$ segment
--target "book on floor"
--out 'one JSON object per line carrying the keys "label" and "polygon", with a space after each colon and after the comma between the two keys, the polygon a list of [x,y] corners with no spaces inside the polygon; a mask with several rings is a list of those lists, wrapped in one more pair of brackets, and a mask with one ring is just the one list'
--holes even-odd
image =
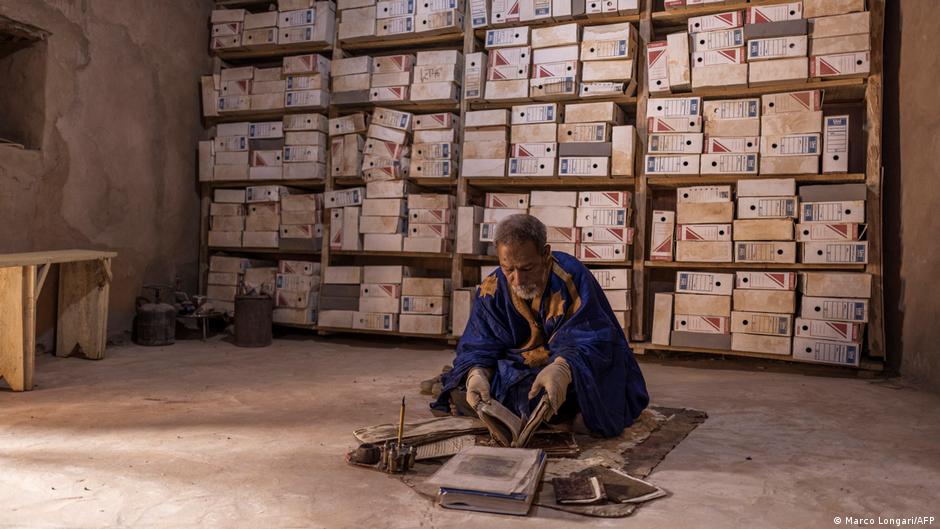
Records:
{"label": "book on floor", "polygon": [[472,446],[463,449],[448,461],[428,480],[428,484],[438,489],[438,499],[441,506],[446,508],[518,515],[527,515],[536,494],[546,462],[546,456],[542,450]]}
{"label": "book on floor", "polygon": [[557,477],[552,479],[556,502],[560,504],[590,504],[606,499],[606,494],[604,486],[596,476],[573,476],[569,477]]}
{"label": "book on floor", "polygon": [[543,397],[528,420],[519,417],[496,400],[492,398],[488,403],[480,401],[476,408],[477,413],[495,440],[502,446],[521,448],[526,446],[533,434],[543,421],[551,415],[551,407],[547,398]]}

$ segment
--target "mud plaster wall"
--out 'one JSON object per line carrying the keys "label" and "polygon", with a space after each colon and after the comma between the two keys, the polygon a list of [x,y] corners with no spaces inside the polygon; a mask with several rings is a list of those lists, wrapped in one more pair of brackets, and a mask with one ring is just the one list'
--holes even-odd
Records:
{"label": "mud plaster wall", "polygon": [[[197,76],[210,71],[206,22],[212,2],[199,0],[0,0],[0,15],[44,29],[52,34],[46,42],[44,112],[31,118],[44,121],[40,150],[0,149],[0,253],[72,248],[110,249],[120,253],[113,266],[109,334],[114,335],[131,329],[135,297],[145,283],[171,283],[178,274],[188,287],[195,288],[199,217],[195,170],[195,147],[202,134]],[[40,301],[40,342],[51,342],[56,284],[47,283]]]}
{"label": "mud plaster wall", "polygon": [[906,0],[902,2],[887,2],[885,52],[885,128],[884,132],[885,192],[885,290],[886,328],[891,366],[907,376],[919,379],[930,389],[940,392],[940,292],[936,275],[940,270],[940,247],[936,235],[940,230],[940,110],[937,104],[937,95],[940,84],[940,34],[936,30],[940,17],[936,2],[931,0]]}

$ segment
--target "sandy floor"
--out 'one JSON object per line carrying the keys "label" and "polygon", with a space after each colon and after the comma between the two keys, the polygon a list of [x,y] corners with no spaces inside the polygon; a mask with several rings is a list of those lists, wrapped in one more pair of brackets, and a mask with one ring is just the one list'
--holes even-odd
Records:
{"label": "sandy floor", "polygon": [[452,351],[419,343],[410,347],[342,339],[303,340],[297,335],[260,350],[239,349],[222,341],[184,342],[168,348],[115,347],[102,362],[41,356],[37,362],[37,390],[21,394],[0,390],[0,528],[131,528],[380,528],[639,527],[649,528],[720,527],[834,527],[833,516],[878,517],[940,516],[940,398],[888,381],[725,369],[680,367],[642,362],[655,404],[693,407],[707,411],[711,418],[673,451],[649,478],[672,493],[625,520],[583,519],[541,510],[526,519],[446,511],[432,505],[392,478],[345,466],[341,453],[354,446],[353,428],[396,419],[399,396],[407,395],[410,418],[425,417],[427,398],[417,392],[417,381],[438,371],[451,357]]}

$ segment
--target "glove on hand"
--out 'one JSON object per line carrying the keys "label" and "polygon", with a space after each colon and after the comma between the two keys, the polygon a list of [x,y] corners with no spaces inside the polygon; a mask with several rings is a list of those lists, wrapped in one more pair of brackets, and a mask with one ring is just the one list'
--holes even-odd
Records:
{"label": "glove on hand", "polygon": [[475,409],[481,401],[488,403],[490,400],[490,381],[492,370],[480,367],[474,367],[469,372],[466,383],[467,390],[466,399],[469,405]]}
{"label": "glove on hand", "polygon": [[556,415],[566,397],[567,388],[572,379],[570,366],[563,357],[558,356],[555,360],[540,371],[535,378],[528,396],[530,400],[536,397],[540,390],[544,389],[554,413]]}

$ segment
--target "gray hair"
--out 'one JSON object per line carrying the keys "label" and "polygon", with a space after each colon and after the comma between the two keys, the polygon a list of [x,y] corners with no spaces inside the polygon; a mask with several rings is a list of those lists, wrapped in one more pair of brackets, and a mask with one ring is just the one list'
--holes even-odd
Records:
{"label": "gray hair", "polygon": [[505,218],[498,223],[495,230],[494,241],[495,246],[502,244],[519,244],[531,241],[535,245],[537,250],[541,252],[547,243],[547,231],[545,225],[536,217],[526,214],[514,214]]}

